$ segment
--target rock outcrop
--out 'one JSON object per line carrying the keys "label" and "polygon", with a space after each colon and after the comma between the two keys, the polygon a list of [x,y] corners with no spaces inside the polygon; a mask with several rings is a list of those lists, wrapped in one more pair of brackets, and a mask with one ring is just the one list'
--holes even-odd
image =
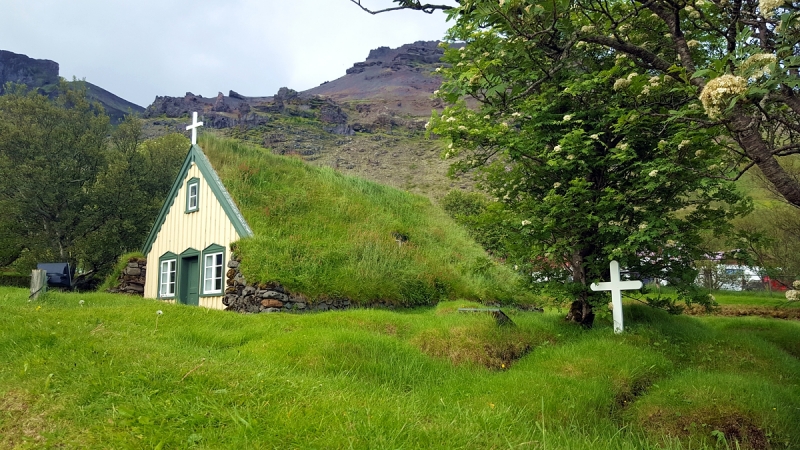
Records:
{"label": "rock outcrop", "polygon": [[9,82],[26,85],[29,88],[34,89],[41,88],[48,85],[53,85],[59,83],[59,64],[53,61],[40,59],[34,59],[22,54],[18,54],[8,51],[0,50],[0,95],[5,94],[5,84]]}
{"label": "rock outcrop", "polygon": [[[48,60],[33,59],[25,55],[15,53],[8,51],[0,50],[0,95],[5,94],[5,84],[9,82],[19,84],[23,84],[29,89],[37,89],[41,94],[53,96],[58,92],[54,88],[60,81],[58,63]],[[120,123],[126,114],[139,114],[145,109],[123,99],[100,87],[86,81],[78,81],[86,90],[88,99],[102,104],[112,123]]]}

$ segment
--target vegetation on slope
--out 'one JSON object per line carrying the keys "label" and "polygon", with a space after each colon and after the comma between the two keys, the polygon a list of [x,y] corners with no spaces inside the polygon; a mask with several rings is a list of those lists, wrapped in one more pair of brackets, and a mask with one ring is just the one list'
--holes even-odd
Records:
{"label": "vegetation on slope", "polygon": [[[517,327],[499,329],[489,315],[457,313],[467,302],[444,302],[434,308],[394,311],[364,309],[318,314],[240,315],[111,294],[46,294],[41,301],[28,303],[26,289],[0,289],[0,448],[444,448],[695,449],[708,448],[779,449],[800,447],[800,429],[795,421],[800,410],[800,323],[767,319],[671,316],[644,306],[626,306],[626,333],[614,336],[609,325],[586,330],[564,323],[562,314],[509,312]],[[490,356],[515,345],[527,347],[525,355],[502,368],[492,364]]]}
{"label": "vegetation on slope", "polygon": [[428,199],[357,178],[345,176],[332,169],[312,167],[298,159],[276,156],[263,149],[207,135],[199,142],[223,180],[255,233],[255,237],[241,240],[237,245],[237,254],[243,259],[242,270],[248,282],[278,282],[294,292],[301,293],[313,299],[346,298],[361,304],[380,302],[406,306],[425,304],[448,298],[461,298],[493,302],[526,301],[518,290],[519,279],[512,270],[496,262],[442,211]]}

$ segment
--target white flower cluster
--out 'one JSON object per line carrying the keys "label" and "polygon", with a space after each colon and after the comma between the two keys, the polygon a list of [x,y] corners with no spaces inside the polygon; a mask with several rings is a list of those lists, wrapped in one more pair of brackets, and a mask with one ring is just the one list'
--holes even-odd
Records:
{"label": "white flower cluster", "polygon": [[706,113],[710,118],[714,119],[719,117],[731,98],[745,93],[747,89],[747,83],[745,79],[739,76],[726,74],[709,81],[701,93],[700,98]]}
{"label": "white flower cluster", "polygon": [[650,177],[654,177],[657,176],[659,171],[654,169],[655,170],[652,170],[649,174]]}
{"label": "white flower cluster", "polygon": [[796,290],[800,290],[800,280],[797,280],[793,282],[793,286]]}
{"label": "white flower cluster", "polygon": [[749,78],[759,78],[770,73],[769,65],[775,63],[777,59],[776,54],[766,53],[762,53],[760,54],[755,54],[746,59],[740,66],[739,71],[742,75],[749,76]]}
{"label": "white flower cluster", "polygon": [[631,82],[634,77],[638,76],[638,73],[634,72],[631,72],[626,78],[622,78],[615,81],[613,88],[614,90],[618,90],[626,88],[630,86]]}
{"label": "white flower cluster", "polygon": [[627,88],[631,83],[629,79],[621,78],[616,80],[612,88],[616,91]]}
{"label": "white flower cluster", "polygon": [[687,12],[689,16],[689,17],[693,19],[697,19],[701,17],[700,12],[690,5],[688,5],[684,8]]}
{"label": "white flower cluster", "polygon": [[772,14],[774,10],[780,7],[784,4],[784,0],[759,0],[759,6],[760,12],[762,16],[766,17]]}
{"label": "white flower cluster", "polygon": [[800,291],[796,290],[792,289],[794,290],[786,290],[785,294],[787,301],[796,301],[800,300]]}
{"label": "white flower cluster", "polygon": [[660,85],[661,81],[661,77],[659,76],[654,76],[649,79],[649,82],[652,87],[657,87]]}
{"label": "white flower cluster", "polygon": [[527,220],[522,220],[521,224],[523,225],[521,226],[526,226],[531,224],[531,221]]}

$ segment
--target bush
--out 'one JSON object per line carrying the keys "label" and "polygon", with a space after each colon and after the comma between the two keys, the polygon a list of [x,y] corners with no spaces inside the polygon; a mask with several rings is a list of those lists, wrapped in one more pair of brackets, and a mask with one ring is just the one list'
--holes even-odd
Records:
{"label": "bush", "polygon": [[31,277],[29,275],[9,274],[0,274],[0,286],[15,287],[19,287],[26,288],[30,286],[30,281]]}

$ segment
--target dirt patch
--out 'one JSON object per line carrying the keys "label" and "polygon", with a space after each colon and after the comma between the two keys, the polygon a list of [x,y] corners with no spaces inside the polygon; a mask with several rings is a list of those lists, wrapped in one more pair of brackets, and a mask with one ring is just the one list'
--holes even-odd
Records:
{"label": "dirt patch", "polygon": [[489,369],[498,370],[506,370],[516,361],[528,353],[531,348],[530,344],[526,342],[505,342],[498,344],[487,344],[483,347],[487,358],[480,362]]}
{"label": "dirt patch", "polygon": [[762,306],[749,306],[723,305],[715,308],[710,312],[701,306],[697,305],[685,309],[685,314],[692,315],[710,315],[734,317],[739,316],[754,316],[783,319],[788,320],[800,320],[800,308],[786,308]]}
{"label": "dirt patch", "polygon": [[734,443],[738,443],[740,448],[745,449],[761,450],[771,448],[765,432],[761,428],[757,426],[747,417],[734,415],[721,419],[719,423],[712,422],[712,427],[717,430],[723,433],[728,444],[733,447]]}
{"label": "dirt patch", "polygon": [[9,391],[0,398],[0,448],[13,448],[25,442],[43,443],[45,439],[41,434],[46,426],[45,414],[31,415],[31,402],[22,392]]}
{"label": "dirt patch", "polygon": [[659,408],[646,416],[644,427],[654,432],[663,435],[692,440],[699,438],[705,439],[707,443],[712,442],[722,443],[723,439],[727,444],[726,448],[736,448],[744,450],[767,450],[772,448],[766,432],[750,418],[738,412],[714,413],[709,417],[708,412],[696,411],[690,414],[675,414]]}
{"label": "dirt patch", "polygon": [[611,415],[613,416],[631,406],[636,399],[647,391],[652,384],[651,380],[647,378],[634,379],[629,385],[627,384],[618,389],[613,403],[611,407]]}

